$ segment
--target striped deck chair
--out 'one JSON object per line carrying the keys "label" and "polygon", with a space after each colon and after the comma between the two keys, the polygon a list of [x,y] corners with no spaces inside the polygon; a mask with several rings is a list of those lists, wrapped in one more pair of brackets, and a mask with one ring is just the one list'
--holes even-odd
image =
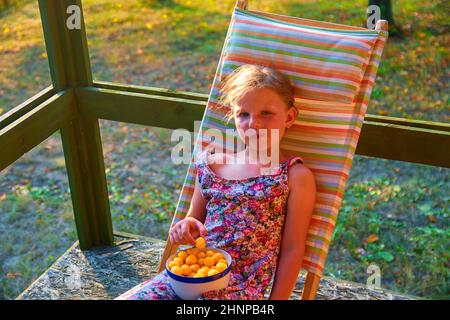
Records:
{"label": "striped deck chair", "polygon": [[[232,120],[228,125],[224,119],[226,111],[220,104],[219,83],[234,69],[244,64],[257,64],[277,68],[291,79],[295,89],[295,100],[299,113],[295,123],[286,133],[279,147],[288,155],[299,155],[315,175],[317,189],[316,202],[308,231],[306,249],[302,266],[307,272],[301,299],[314,299],[324,267],[334,228],[366,111],[370,98],[382,52],[388,37],[387,21],[379,19],[374,30],[332,23],[310,20],[247,9],[247,1],[237,1],[232,17],[205,111],[194,147],[194,151],[177,206],[172,225],[184,217],[189,209],[196,177],[195,156],[200,150],[211,147],[212,140],[204,131],[211,129],[225,130],[236,129]],[[168,241],[161,262],[160,271],[164,269],[165,260],[178,249]],[[225,149],[234,147],[233,141],[225,141]],[[235,152],[232,148],[224,151]]]}

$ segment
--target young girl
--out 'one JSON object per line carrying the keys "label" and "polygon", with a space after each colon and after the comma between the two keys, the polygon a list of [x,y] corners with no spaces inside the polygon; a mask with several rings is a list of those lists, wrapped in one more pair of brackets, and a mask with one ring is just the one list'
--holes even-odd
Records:
{"label": "young girl", "polygon": [[[169,232],[169,240],[174,244],[194,244],[194,239],[199,236],[205,237],[207,245],[225,250],[233,257],[233,264],[229,286],[224,289],[206,292],[202,295],[202,299],[263,299],[269,284],[273,280],[269,299],[289,299],[302,265],[308,227],[315,201],[316,188],[313,173],[302,164],[302,158],[295,156],[286,156],[278,146],[285,132],[294,122],[298,114],[294,104],[293,88],[288,78],[275,69],[256,65],[243,65],[232,72],[222,83],[222,104],[230,107],[229,119],[234,118],[239,137],[246,145],[245,149],[235,154],[211,153],[207,149],[199,154],[196,161],[197,174],[190,209],[185,218],[174,225]],[[116,299],[178,299],[169,283],[167,272],[163,272],[124,293]],[[263,166],[259,157],[250,164],[248,160],[255,148],[255,144],[249,143],[245,134],[250,128],[259,133],[259,129],[267,129],[267,155],[272,156],[277,152],[281,164],[268,174],[261,174]],[[274,145],[270,140],[272,130],[277,130],[279,139]],[[263,134],[256,134],[257,140],[262,139]]]}

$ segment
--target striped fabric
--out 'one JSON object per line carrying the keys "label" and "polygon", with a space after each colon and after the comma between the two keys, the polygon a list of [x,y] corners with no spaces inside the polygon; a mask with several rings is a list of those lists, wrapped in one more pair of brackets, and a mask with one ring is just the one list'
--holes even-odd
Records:
{"label": "striped fabric", "polygon": [[[227,125],[223,117],[227,111],[222,106],[218,105],[220,80],[236,68],[247,63],[265,65],[276,68],[291,78],[296,90],[296,105],[299,110],[297,121],[286,133],[280,146],[287,155],[300,155],[315,175],[317,188],[317,199],[308,233],[303,268],[320,276],[322,274],[338,213],[340,207],[363,121],[374,83],[383,48],[388,36],[387,31],[377,30],[346,28],[308,26],[301,23],[288,22],[254,12],[235,8],[211,90],[205,113],[202,120],[200,131],[195,144],[194,155],[206,147],[215,146],[211,141],[211,136],[206,130],[217,129],[223,132],[227,129],[235,129],[233,120]],[[180,196],[173,222],[175,223],[184,217],[188,211],[196,175],[193,156]],[[226,148],[233,153],[233,140],[226,141]],[[324,22],[318,22],[324,26],[329,26]]]}

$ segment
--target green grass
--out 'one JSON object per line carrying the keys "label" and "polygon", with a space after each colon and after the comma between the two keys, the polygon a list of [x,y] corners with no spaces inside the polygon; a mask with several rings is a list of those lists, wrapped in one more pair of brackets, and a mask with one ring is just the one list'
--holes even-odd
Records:
{"label": "green grass", "polygon": [[448,227],[448,197],[445,193],[449,185],[448,178],[443,180],[440,175],[433,175],[429,167],[419,170],[428,173],[428,184],[416,177],[407,180],[399,179],[394,176],[382,176],[354,183],[349,182],[350,187],[346,191],[333,237],[332,246],[329,259],[334,263],[327,265],[327,273],[338,278],[352,278],[359,282],[365,283],[368,275],[365,270],[373,262],[381,268],[382,286],[397,291],[408,292],[417,296],[440,298],[448,298],[449,260],[449,245],[450,231]]}
{"label": "green grass", "polygon": [[[365,283],[368,277],[367,267],[375,262],[381,269],[382,287],[430,298],[449,298],[448,195],[450,174],[447,169],[355,156],[324,273],[335,277]],[[191,0],[133,0],[127,1],[83,0],[94,79],[168,88],[183,91],[209,93],[235,1]],[[55,134],[0,174],[0,298],[13,299],[65,251],[77,238],[59,132]],[[368,113],[446,122],[450,119],[447,75],[449,58],[447,42],[448,34],[447,5],[442,1],[413,1],[394,1],[394,17],[405,33],[404,39],[390,38],[383,54]],[[131,125],[101,120],[101,130],[113,223],[115,229],[165,239],[188,166],[175,166],[170,161],[170,130]],[[38,8],[36,1],[27,1],[23,5],[0,13],[0,115],[51,84]],[[311,19],[364,26],[366,1],[334,1],[262,0],[250,2],[250,9],[274,12]]]}

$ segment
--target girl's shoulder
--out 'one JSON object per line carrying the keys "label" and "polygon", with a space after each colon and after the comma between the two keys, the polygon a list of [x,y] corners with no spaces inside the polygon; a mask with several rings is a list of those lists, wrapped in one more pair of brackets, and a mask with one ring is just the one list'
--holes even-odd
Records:
{"label": "girl's shoulder", "polygon": [[289,190],[292,190],[293,185],[296,183],[312,183],[314,180],[314,175],[310,168],[307,167],[303,162],[301,158],[296,157],[290,160],[288,164],[288,180]]}

